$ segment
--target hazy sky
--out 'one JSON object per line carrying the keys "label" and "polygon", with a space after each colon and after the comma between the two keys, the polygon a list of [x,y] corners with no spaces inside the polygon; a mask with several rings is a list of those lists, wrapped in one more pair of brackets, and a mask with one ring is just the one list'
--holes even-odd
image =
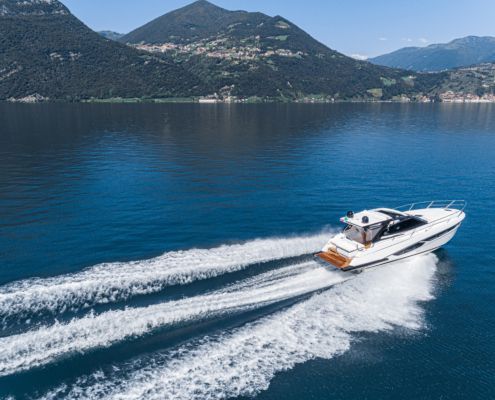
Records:
{"label": "hazy sky", "polygon": [[[211,2],[228,9],[237,10],[260,11],[272,16],[281,15],[290,20],[328,46],[349,55],[374,56],[407,46],[423,46],[431,43],[446,42],[459,37],[470,35],[495,36],[495,0],[417,0],[411,1],[393,0],[248,0],[215,0]],[[112,30],[125,33],[167,12],[192,2],[187,0],[61,0],[77,17],[95,30]]]}

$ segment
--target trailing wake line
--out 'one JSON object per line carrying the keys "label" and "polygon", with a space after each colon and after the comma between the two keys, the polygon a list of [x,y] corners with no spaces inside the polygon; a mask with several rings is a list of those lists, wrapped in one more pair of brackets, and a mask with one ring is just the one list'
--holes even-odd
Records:
{"label": "trailing wake line", "polygon": [[76,273],[57,276],[50,278],[36,278],[14,282],[0,287],[0,320],[4,329],[14,319],[18,322],[44,312],[55,314],[69,310],[91,307],[95,305],[125,300],[133,296],[158,292],[168,286],[188,284],[194,281],[215,277],[223,274],[241,270],[253,264],[298,256],[314,252],[324,243],[327,235],[322,233],[317,235],[282,238],[256,239],[242,244],[226,245],[210,249],[193,249],[185,251],[173,251],[149,260],[100,264]]}
{"label": "trailing wake line", "polygon": [[142,307],[108,311],[98,315],[90,314],[80,318],[75,318],[67,323],[58,323],[15,335],[0,338],[0,346],[3,350],[0,354],[0,377],[20,371],[47,364],[63,356],[108,346],[126,339],[145,335],[156,329],[191,321],[197,321],[226,314],[244,312],[293,298],[332,286],[352,277],[337,271],[331,271],[320,266],[314,260],[267,272],[219,290],[204,295]]}
{"label": "trailing wake line", "polygon": [[252,396],[267,389],[273,376],[278,372],[292,368],[297,364],[316,358],[330,359],[346,351],[359,332],[379,332],[390,331],[395,327],[417,330],[424,326],[424,312],[420,303],[433,299],[434,277],[437,259],[435,255],[429,254],[375,270],[368,271],[291,307],[235,329],[194,341],[176,348],[138,357],[126,363],[116,364],[113,372],[100,372],[80,377],[71,385],[64,384],[43,395],[44,400],[62,397],[68,399],[154,399],[173,398],[179,400],[217,400],[241,396]]}

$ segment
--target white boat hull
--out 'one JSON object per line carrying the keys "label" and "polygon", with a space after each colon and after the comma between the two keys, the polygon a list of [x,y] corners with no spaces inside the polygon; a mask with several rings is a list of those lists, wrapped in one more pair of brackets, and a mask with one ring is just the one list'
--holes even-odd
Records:
{"label": "white boat hull", "polygon": [[421,254],[432,252],[448,243],[455,235],[465,217],[463,210],[440,208],[414,209],[415,215],[419,215],[427,221],[423,226],[400,234],[390,236],[366,246],[351,242],[342,233],[331,239],[321,252],[316,254],[320,259],[333,266],[344,271],[360,270],[401,260]]}
{"label": "white boat hull", "polygon": [[402,260],[419,255],[423,254],[427,254],[435,251],[443,246],[449,242],[455,235],[460,225],[455,228],[455,229],[441,237],[430,242],[423,247],[417,249],[412,251],[406,255],[400,256],[392,256],[387,260],[380,261],[376,263],[372,263],[371,265],[363,266],[356,265],[345,269],[347,271],[363,269],[369,268]]}

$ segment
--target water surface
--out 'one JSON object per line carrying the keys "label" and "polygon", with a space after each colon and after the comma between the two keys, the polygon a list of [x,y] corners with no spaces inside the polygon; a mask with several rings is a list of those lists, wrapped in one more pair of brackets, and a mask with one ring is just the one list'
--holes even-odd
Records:
{"label": "water surface", "polygon": [[[494,266],[492,225],[495,190],[495,107],[491,105],[434,104],[230,105],[4,105],[0,105],[0,348],[0,396],[19,398],[228,398],[232,397],[342,399],[492,398],[495,394],[495,345]],[[310,257],[338,227],[338,218],[348,210],[392,205],[439,198],[467,199],[467,218],[454,240],[435,254],[353,277],[319,267]]]}

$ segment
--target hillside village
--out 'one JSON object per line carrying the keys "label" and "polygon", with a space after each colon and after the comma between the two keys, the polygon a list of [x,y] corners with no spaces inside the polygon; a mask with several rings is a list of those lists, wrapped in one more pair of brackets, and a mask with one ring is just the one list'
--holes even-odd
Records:
{"label": "hillside village", "polygon": [[[279,48],[263,51],[259,45],[260,36],[252,37],[252,44],[245,40],[245,45],[237,46],[229,44],[228,38],[211,39],[202,40],[187,44],[174,43],[152,44],[139,44],[131,45],[135,48],[153,53],[170,53],[175,56],[185,56],[202,55],[213,58],[217,58],[227,60],[252,61],[273,56],[290,57],[299,58],[307,53],[300,51],[294,52],[288,49]],[[276,40],[285,40],[282,38],[273,38]]]}

